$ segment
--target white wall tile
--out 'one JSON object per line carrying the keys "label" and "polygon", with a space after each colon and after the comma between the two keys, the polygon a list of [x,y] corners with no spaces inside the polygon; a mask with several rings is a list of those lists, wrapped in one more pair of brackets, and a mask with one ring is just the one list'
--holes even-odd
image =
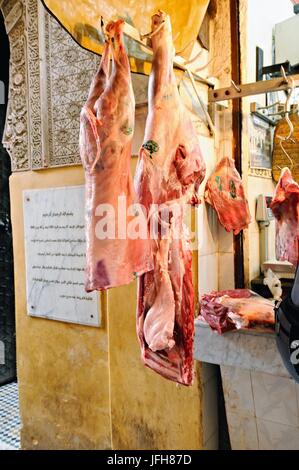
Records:
{"label": "white wall tile", "polygon": [[249,370],[242,369],[237,367],[221,366],[221,373],[226,407],[227,411],[237,413],[243,416],[250,416],[254,418],[255,414],[251,379]]}
{"label": "white wall tile", "polygon": [[212,254],[210,255],[199,256],[199,295],[201,296],[206,293],[208,293],[214,290],[218,290],[218,254]]}
{"label": "white wall tile", "polygon": [[218,223],[217,216],[215,212],[211,207],[204,203],[203,203],[198,206],[197,216],[198,218],[198,246],[199,254],[202,256],[216,253],[218,250]]}
{"label": "white wall tile", "polygon": [[227,415],[229,430],[231,444],[232,450],[258,450],[258,439],[256,422],[255,418],[243,416],[240,416],[238,413],[228,412]]}
{"label": "white wall tile", "polygon": [[218,242],[219,252],[226,253],[233,253],[233,233],[231,232],[227,232],[219,223],[218,228]]}
{"label": "white wall tile", "polygon": [[255,232],[249,231],[249,250],[250,270],[249,275],[251,280],[259,276],[260,274],[260,236],[259,231]]}
{"label": "white wall tile", "polygon": [[218,389],[216,376],[204,384],[202,389],[203,393],[203,407],[202,411],[203,423],[203,437],[204,443],[207,443],[210,438],[216,433],[218,432]]}
{"label": "white wall tile", "polygon": [[264,420],[257,419],[257,423],[259,446],[259,450],[299,450],[299,428],[295,427],[272,422]]}
{"label": "white wall tile", "polygon": [[256,372],[251,373],[252,380],[254,400],[256,415],[257,418],[268,420],[277,423],[296,426],[299,426],[298,410],[295,383],[292,379]]}
{"label": "white wall tile", "polygon": [[214,170],[216,166],[217,159],[215,150],[214,145],[214,140],[210,138],[202,137],[201,135],[200,142],[202,152],[206,165],[206,175],[204,180],[199,189],[199,195],[202,196],[204,195],[206,183],[209,177]]}
{"label": "white wall tile", "polygon": [[235,284],[234,277],[234,257],[233,253],[219,253],[219,265],[218,269],[219,273],[219,289],[220,291],[230,289],[234,289]]}

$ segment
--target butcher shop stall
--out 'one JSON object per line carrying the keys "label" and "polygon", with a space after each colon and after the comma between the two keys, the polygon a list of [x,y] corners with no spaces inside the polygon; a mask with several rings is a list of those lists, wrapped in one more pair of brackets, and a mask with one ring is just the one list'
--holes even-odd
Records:
{"label": "butcher shop stall", "polygon": [[299,0],[188,0],[181,2],[151,0],[143,2],[119,0],[0,0],[1,65],[0,98],[0,300],[0,449],[45,450],[167,451],[234,450],[299,450],[299,192]]}

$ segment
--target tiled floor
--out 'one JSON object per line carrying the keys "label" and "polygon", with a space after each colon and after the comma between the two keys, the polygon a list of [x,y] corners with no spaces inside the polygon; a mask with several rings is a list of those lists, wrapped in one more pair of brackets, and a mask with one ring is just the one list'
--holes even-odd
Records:
{"label": "tiled floor", "polygon": [[18,387],[16,382],[6,385],[0,387],[0,450],[13,450],[20,449],[20,423],[19,410]]}

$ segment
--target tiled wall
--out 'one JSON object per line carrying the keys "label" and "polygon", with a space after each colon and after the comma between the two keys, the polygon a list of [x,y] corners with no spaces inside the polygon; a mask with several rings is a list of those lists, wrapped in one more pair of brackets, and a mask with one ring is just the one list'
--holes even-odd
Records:
{"label": "tiled wall", "polygon": [[276,376],[260,372],[255,372],[230,366],[221,366],[221,371],[231,443],[233,450],[299,450],[299,386],[290,378]]}
{"label": "tiled wall", "polygon": [[[217,215],[211,207],[203,202],[198,209],[198,219],[199,281],[199,297],[214,290],[218,290],[234,288],[234,270],[233,235],[226,232],[219,223]],[[207,167],[206,178],[200,188],[200,194],[203,200],[206,180],[210,177],[218,161],[223,157],[232,155],[232,117],[231,108],[224,110],[218,109],[215,115],[215,138],[201,138],[201,146]],[[218,450],[218,405],[217,366],[210,364],[202,363],[202,392],[203,402],[202,411],[203,415],[204,449],[209,450]],[[218,79],[220,87],[230,82],[230,52],[227,47],[229,43],[229,5],[227,0],[217,2],[218,13],[214,26],[211,55],[215,60],[211,66],[210,74]]]}
{"label": "tiled wall", "polygon": [[200,296],[213,290],[218,290],[218,225],[217,216],[214,210],[209,205],[205,203],[203,199],[206,181],[214,170],[217,160],[217,158],[214,146],[214,141],[206,138],[201,138],[201,145],[207,168],[206,177],[200,188],[200,195],[202,198],[202,204],[197,208],[198,232],[199,266],[199,294]]}
{"label": "tiled wall", "polygon": [[[201,205],[198,209],[198,236],[199,258],[199,296],[214,290],[234,289],[234,268],[233,237],[232,233],[227,233],[223,227],[219,223],[217,215],[213,208],[203,201]],[[227,111],[217,113],[215,139],[201,139],[201,144],[207,167],[206,177],[200,188],[200,194],[203,198],[206,182],[214,170],[217,163],[223,156],[231,156],[231,139],[230,135],[231,121],[231,114],[228,109]]]}
{"label": "tiled wall", "polygon": [[[205,158],[207,168],[206,177],[200,188],[200,195],[203,202],[197,209],[198,250],[199,254],[198,262],[199,266],[199,297],[214,290],[234,289],[234,268],[233,237],[232,233],[227,233],[223,227],[219,224],[217,215],[213,208],[204,202],[204,195],[205,185],[207,180],[214,170],[217,163],[225,154],[230,155],[229,150],[231,147],[231,140],[227,141],[228,136],[222,132],[224,128],[229,129],[230,122],[226,122],[230,120],[230,112],[224,116],[218,116],[219,120],[216,120],[216,133],[215,140],[210,138],[201,138],[201,146],[203,154]],[[207,450],[218,450],[218,399],[217,376],[216,374],[217,366],[210,364],[202,363],[202,376],[203,416],[204,448]]]}
{"label": "tiled wall", "polygon": [[[298,388],[291,379],[229,367],[221,367],[231,441],[233,449],[252,449],[299,448],[298,393]],[[234,272],[233,235],[227,233],[219,224],[215,213],[211,208],[204,204],[198,208],[199,260],[199,295],[215,290],[234,289]],[[245,70],[243,81],[255,81],[255,46],[265,47],[265,61],[270,62],[272,53],[271,40],[271,29],[275,19],[283,15],[288,15],[292,5],[286,0],[276,2],[265,0],[263,7],[268,15],[258,15],[261,20],[259,24],[254,3],[260,11],[261,4],[260,0],[250,0],[249,20],[254,25],[248,28],[249,35],[248,40],[247,63],[243,65]],[[249,240],[247,252],[248,277],[253,278],[259,275],[260,264],[259,241],[259,227],[255,221],[256,199],[259,194],[273,194],[274,186],[271,179],[249,176],[247,181],[247,160],[249,148],[248,139],[245,148],[247,155],[242,155],[245,184],[248,188],[248,197],[253,221],[245,237]],[[218,440],[216,368],[211,364],[203,364],[202,374],[203,380],[203,408],[204,442],[206,449],[216,449]],[[207,138],[200,140],[207,165],[207,178],[211,174],[218,160],[224,156],[231,156],[232,141],[231,130],[231,114],[229,109],[216,113],[216,133],[215,140]],[[270,228],[270,248],[269,258],[274,258],[274,222]],[[229,77],[225,78],[225,68],[222,67],[222,82],[229,83]],[[225,31],[220,39],[220,51],[224,41]],[[220,31],[222,26],[221,20],[215,31]],[[204,192],[204,184],[200,187],[202,196]],[[249,101],[257,101],[254,96]],[[219,2],[220,9],[223,2]]]}
{"label": "tiled wall", "polygon": [[234,289],[234,265],[233,242],[233,237],[232,233],[227,233],[223,227],[219,223],[215,211],[208,205],[204,203],[198,208],[198,225],[199,247],[199,292],[200,296],[213,290]]}

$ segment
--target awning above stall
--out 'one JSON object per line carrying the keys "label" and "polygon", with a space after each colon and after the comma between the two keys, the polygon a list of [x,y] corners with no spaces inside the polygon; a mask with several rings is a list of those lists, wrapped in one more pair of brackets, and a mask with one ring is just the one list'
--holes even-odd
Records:
{"label": "awning above stall", "polygon": [[[101,33],[101,17],[106,21],[119,18],[123,18],[128,25],[127,31],[131,30],[129,25],[133,26],[141,35],[149,32],[151,25],[151,17],[159,8],[171,16],[174,44],[177,52],[184,51],[196,40],[210,0],[187,0],[178,2],[177,0],[144,0],[140,1],[132,0],[42,0],[45,6],[51,14],[55,16],[61,24],[81,46],[95,53],[101,54],[103,39]],[[145,73],[149,73],[149,66],[150,56],[140,43],[129,38],[127,44],[130,58],[132,71]],[[134,31],[130,36],[134,36]]]}

